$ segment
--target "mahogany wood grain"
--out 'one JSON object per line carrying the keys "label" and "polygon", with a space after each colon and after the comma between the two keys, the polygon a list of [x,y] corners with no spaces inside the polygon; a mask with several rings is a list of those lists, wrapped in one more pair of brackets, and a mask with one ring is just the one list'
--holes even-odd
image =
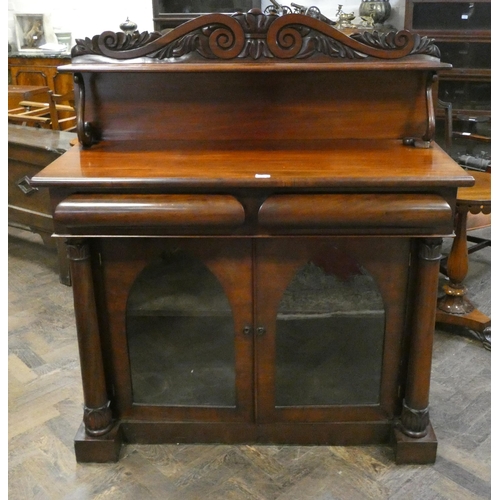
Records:
{"label": "mahogany wood grain", "polygon": [[268,198],[262,205],[259,211],[259,223],[265,227],[282,228],[284,232],[292,228],[329,226],[330,227],[340,227],[347,226],[360,228],[377,226],[406,227],[424,227],[429,225],[429,229],[436,232],[448,230],[452,214],[452,209],[444,199],[434,195],[368,194],[299,194],[297,195],[275,195]]}
{"label": "mahogany wood grain", "polygon": [[250,72],[206,73],[150,73],[146,81],[141,73],[114,73],[84,74],[85,87],[94,89],[85,101],[85,120],[90,122],[102,140],[120,141],[127,140],[144,140],[171,141],[180,140],[203,141],[223,137],[227,140],[279,141],[284,140],[347,139],[387,139],[423,136],[426,130],[427,114],[425,91],[426,86],[425,73],[409,71],[306,72],[276,72],[262,73]]}
{"label": "mahogany wood grain", "polygon": [[120,424],[115,424],[111,430],[104,436],[97,437],[88,435],[82,423],[77,432],[74,441],[75,454],[78,462],[83,462],[106,463],[118,461],[123,441],[123,437]]}
{"label": "mahogany wood grain", "polygon": [[395,451],[395,460],[396,464],[431,464],[435,462],[437,453],[438,443],[435,433],[431,424],[429,424],[425,431],[425,436],[416,439],[408,436],[396,427],[393,432],[393,439]]}
{"label": "mahogany wood grain", "polygon": [[[398,365],[401,354],[401,347],[406,325],[405,308],[402,297],[408,285],[408,260],[409,240],[405,238],[378,238],[369,242],[363,238],[288,238],[284,241],[278,238],[270,238],[257,241],[256,278],[256,326],[265,326],[265,334],[256,338],[256,371],[258,423],[293,421],[297,422],[354,421],[362,419],[378,420],[393,417],[398,411],[397,393],[400,383]],[[385,331],[379,404],[344,406],[338,405],[279,408],[275,406],[276,320],[280,301],[286,288],[299,268],[311,261],[324,269],[326,273],[337,276],[348,272],[346,264],[342,260],[342,255],[348,255],[374,277],[382,297],[385,309]]]}
{"label": "mahogany wood grain", "polygon": [[[233,240],[222,245],[220,240],[207,238],[200,239],[147,239],[135,238],[123,240],[112,238],[100,240],[99,252],[102,265],[101,270],[104,293],[101,311],[107,311],[107,320],[102,332],[110,349],[107,355],[111,361],[112,378],[115,382],[115,407],[119,417],[143,420],[172,421],[186,420],[191,421],[221,421],[228,422],[253,420],[253,335],[244,333],[245,326],[253,324],[252,313],[252,283],[251,242],[247,240]],[[200,259],[221,283],[232,309],[234,320],[234,341],[236,364],[236,403],[234,408],[156,406],[134,404],[133,399],[126,331],[126,320],[127,302],[131,288],[141,271],[164,252],[176,252],[180,250]]]}
{"label": "mahogany wood grain", "polygon": [[229,195],[143,195],[139,194],[95,195],[80,195],[76,194],[69,197],[57,206],[54,215],[55,221],[69,227],[80,226],[124,226],[128,227],[143,226],[167,226],[171,227],[186,226],[234,227],[243,224],[245,217],[245,212],[241,204],[233,197]]}
{"label": "mahogany wood grain", "polygon": [[236,142],[220,140],[201,143],[189,141],[167,142],[150,142],[100,143],[87,150],[75,146],[62,158],[54,162],[33,178],[33,184],[39,186],[75,188],[111,189],[186,190],[232,190],[236,188],[279,189],[368,189],[421,190],[451,186],[473,186],[474,178],[460,167],[435,142],[429,150],[405,146],[396,140],[377,141],[373,140],[359,140],[251,142],[246,141]]}
{"label": "mahogany wood grain", "polygon": [[435,315],[435,306],[437,298],[438,278],[438,273],[441,256],[440,251],[442,240],[438,238],[421,239],[418,244],[417,264],[415,290],[415,298],[412,321],[412,332],[408,360],[408,375],[401,419],[402,431],[408,436],[419,439],[425,437],[429,429],[429,397]]}
{"label": "mahogany wood grain", "polygon": [[414,55],[409,62],[370,59],[370,66],[363,65],[362,61],[343,60],[301,61],[294,60],[266,61],[264,65],[263,61],[225,61],[219,60],[215,64],[211,61],[200,61],[187,64],[157,64],[144,60],[115,63],[111,60],[105,62],[101,60],[75,60],[74,64],[69,64],[59,68],[61,73],[158,73],[216,73],[241,72],[245,73],[303,72],[359,71],[363,70],[370,71],[394,71],[403,72],[409,69],[428,71],[445,71],[451,69],[451,64],[439,61],[432,57],[421,55]]}
{"label": "mahogany wood grain", "polygon": [[81,240],[68,242],[68,256],[70,264],[75,304],[75,311],[84,398],[84,421],[86,433],[91,436],[98,436],[105,435],[112,428],[112,418],[109,399],[106,385],[97,308],[95,298],[90,259],[91,259],[90,251],[88,242]]}
{"label": "mahogany wood grain", "polygon": [[299,425],[292,423],[251,424],[247,423],[202,423],[180,422],[139,422],[131,420],[124,420],[121,426],[124,438],[127,442],[157,444],[174,442],[189,443],[194,441],[200,443],[218,443],[222,442],[230,444],[245,443],[329,445],[335,446],[376,444],[387,443],[391,432],[391,425],[388,421],[372,422],[317,422],[311,423],[305,422]]}
{"label": "mahogany wood grain", "polygon": [[[202,16],[166,34],[104,34],[78,41],[72,53],[75,63],[63,70],[75,76],[79,145],[36,175],[33,185],[51,188],[52,207],[59,218],[57,233],[70,238],[92,237],[92,264],[79,265],[74,299],[84,350],[84,395],[89,401],[112,393],[111,409],[126,442],[243,441],[324,444],[363,444],[388,441],[396,426],[406,433],[395,445],[402,461],[428,462],[435,459],[435,440],[431,435],[427,409],[438,265],[425,256],[415,257],[415,249],[433,246],[422,238],[451,233],[457,188],[473,185],[473,179],[433,142],[434,112],[431,98],[437,71],[450,67],[441,63],[432,41],[406,32],[345,34],[307,15],[267,16],[257,9],[244,14]],[[165,253],[181,249],[202,262],[220,282],[233,313],[236,385],[235,407],[138,404],[134,399],[127,331],[127,304],[132,286],[144,268]],[[377,306],[380,352],[380,385],[364,404],[333,402],[325,405],[279,404],[276,393],[278,303],[298,269],[311,262],[337,277],[350,272],[338,252],[349,255],[372,276],[382,304]],[[86,448],[76,458],[85,462],[111,455],[117,441],[104,435],[102,440],[76,439]],[[86,309],[90,310],[91,347],[84,343]],[[175,213],[170,216],[166,200],[175,200]],[[104,368],[91,370],[101,355]],[[198,211],[199,201],[208,210]]]}

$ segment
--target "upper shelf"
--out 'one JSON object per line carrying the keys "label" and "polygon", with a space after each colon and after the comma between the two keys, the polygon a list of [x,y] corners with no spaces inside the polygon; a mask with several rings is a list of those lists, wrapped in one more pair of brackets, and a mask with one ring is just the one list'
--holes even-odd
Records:
{"label": "upper shelf", "polygon": [[187,22],[167,33],[105,33],[81,40],[72,49],[73,64],[61,67],[61,72],[73,72],[77,98],[78,122],[77,127],[80,143],[87,148],[100,141],[185,140],[191,141],[292,140],[301,141],[331,139],[404,139],[406,143],[429,148],[434,132],[434,114],[431,91],[438,71],[452,66],[440,62],[438,49],[431,40],[408,31],[387,31],[343,32],[318,19],[303,14],[267,15],[257,8],[245,13],[204,15]]}

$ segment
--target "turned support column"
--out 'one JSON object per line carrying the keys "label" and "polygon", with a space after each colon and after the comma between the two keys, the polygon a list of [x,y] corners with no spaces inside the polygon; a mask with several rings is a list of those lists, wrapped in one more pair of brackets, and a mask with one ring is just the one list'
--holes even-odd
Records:
{"label": "turned support column", "polygon": [[470,207],[466,204],[457,206],[457,212],[455,226],[455,237],[447,260],[446,271],[449,281],[443,287],[445,295],[438,300],[436,322],[455,325],[467,328],[477,333],[477,337],[482,341],[485,348],[491,350],[491,319],[476,308],[467,297],[467,290],[464,283],[468,272],[467,222]]}
{"label": "turned support column", "polygon": [[106,386],[94,291],[89,246],[85,240],[77,239],[71,239],[66,242],[72,281],[77,332],[83,388],[84,402],[84,412],[83,421],[87,435],[94,437],[106,434],[112,428],[112,416]]}
{"label": "turned support column", "polygon": [[447,272],[449,279],[449,283],[444,286],[445,295],[438,305],[439,309],[452,314],[465,314],[474,310],[474,306],[465,298],[466,292],[466,288],[463,283],[468,273],[467,225],[467,208],[461,210],[457,209],[455,229],[455,239],[454,237],[452,248],[447,260]]}
{"label": "turned support column", "polygon": [[418,263],[415,306],[413,312],[412,329],[405,396],[401,418],[401,429],[403,433],[412,438],[421,438],[427,435],[429,424],[429,396],[432,356],[433,338],[435,327],[435,306],[437,297],[442,238],[429,238],[419,241],[418,252]]}

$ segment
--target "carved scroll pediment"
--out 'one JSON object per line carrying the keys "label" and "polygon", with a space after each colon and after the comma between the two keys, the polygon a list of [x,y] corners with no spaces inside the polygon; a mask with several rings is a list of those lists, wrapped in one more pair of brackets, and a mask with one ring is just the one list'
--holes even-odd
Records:
{"label": "carved scroll pediment", "polygon": [[430,39],[403,30],[386,32],[368,31],[349,35],[318,19],[301,14],[291,14],[280,16],[273,14],[264,14],[260,9],[253,9],[246,13],[226,14],[207,14],[186,22],[168,33],[148,32],[130,34],[105,32],[92,38],[79,39],[72,51],[72,57],[87,55],[97,55],[119,60],[146,58],[153,60],[195,61],[220,59],[225,60],[255,61],[260,59],[289,60],[293,59],[304,60],[326,59],[333,60],[346,59],[350,60],[371,58],[380,59],[396,59],[415,54],[423,54],[439,57],[439,50]]}

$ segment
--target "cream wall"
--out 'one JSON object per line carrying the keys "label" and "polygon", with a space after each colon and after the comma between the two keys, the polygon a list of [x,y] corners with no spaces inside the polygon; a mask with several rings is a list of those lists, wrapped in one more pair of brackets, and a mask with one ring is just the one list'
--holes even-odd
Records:
{"label": "cream wall", "polygon": [[[55,31],[72,32],[73,39],[89,37],[107,31],[119,31],[119,25],[128,17],[138,25],[139,31],[153,31],[152,12],[152,2],[147,0],[121,0],[117,2],[108,2],[101,0],[88,0],[84,2],[75,0],[8,0],[9,27],[8,34],[9,43],[15,43],[14,13],[45,13],[49,24]],[[295,3],[307,6],[316,5],[323,14],[334,20],[339,4],[330,0],[315,0],[308,2],[299,0]],[[405,0],[391,0],[392,12],[388,22],[397,28],[402,28],[404,23],[404,14]],[[361,0],[355,2],[348,0],[343,4],[343,11],[358,14]],[[48,41],[54,41],[52,33],[48,33]],[[271,3],[267,0],[263,0],[263,7]],[[285,5],[290,5],[291,1],[281,1]]]}

